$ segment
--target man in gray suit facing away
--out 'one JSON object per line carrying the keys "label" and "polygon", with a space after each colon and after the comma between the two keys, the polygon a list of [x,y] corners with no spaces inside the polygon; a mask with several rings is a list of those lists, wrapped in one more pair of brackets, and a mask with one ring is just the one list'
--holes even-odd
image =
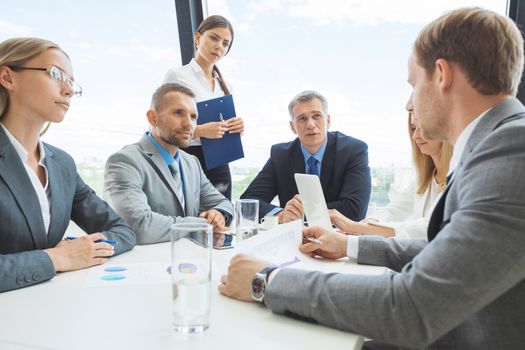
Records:
{"label": "man in gray suit facing away", "polygon": [[406,348],[478,350],[485,349],[524,349],[525,343],[525,228],[525,107],[515,98],[523,67],[523,39],[515,24],[509,18],[478,8],[464,8],[447,13],[424,28],[415,43],[409,63],[409,82],[414,89],[410,99],[425,139],[448,140],[455,145],[456,166],[446,191],[433,213],[426,243],[422,240],[399,240],[368,236],[348,236],[314,227],[303,230],[304,236],[313,236],[320,240],[321,244],[306,242],[299,248],[304,252],[334,259],[349,255],[355,257],[359,263],[388,266],[392,271],[380,276],[329,274],[288,269],[272,270],[268,263],[242,255],[235,256],[218,289],[225,295],[247,301],[259,300],[276,313],[299,316],[332,327],[360,334],[374,340],[364,344],[364,349],[395,349]]}
{"label": "man in gray suit facing away", "polygon": [[138,143],[128,145],[118,152],[110,156],[106,164],[104,198],[135,231],[138,244],[148,244],[170,240],[169,229],[172,224],[186,220],[185,217],[202,217],[213,226],[214,232],[220,232],[229,224],[233,216],[232,203],[214,188],[204,174],[197,158],[184,152],[180,148],[188,147],[196,124],[197,110],[193,92],[180,84],[168,83],[158,88],[153,95],[151,107],[146,114],[152,130],[141,137]]}

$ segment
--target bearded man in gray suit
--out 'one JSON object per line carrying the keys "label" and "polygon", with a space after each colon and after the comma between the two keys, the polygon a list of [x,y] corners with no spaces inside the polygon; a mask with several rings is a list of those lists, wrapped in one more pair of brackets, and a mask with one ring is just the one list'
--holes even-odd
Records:
{"label": "bearded man in gray suit", "polygon": [[455,168],[446,190],[432,215],[428,233],[429,243],[422,240],[399,240],[368,236],[350,236],[314,227],[303,230],[303,235],[316,237],[321,243],[306,242],[300,248],[304,253],[335,259],[350,255],[359,263],[388,266],[392,271],[380,276],[365,276],[332,274],[268,267],[268,263],[242,255],[233,257],[227,276],[223,276],[219,290],[225,295],[247,301],[257,299],[276,313],[299,316],[336,328],[364,335],[374,340],[363,345],[367,349],[423,348],[428,349],[524,349],[525,333],[521,327],[525,322],[525,180],[525,107],[515,98],[523,67],[523,40],[517,27],[511,20],[495,13],[477,8],[464,8],[447,13],[424,28],[416,41],[409,63],[409,82],[414,89],[407,107],[412,105],[424,138],[431,140],[448,140],[455,145]]}
{"label": "bearded man in gray suit", "polygon": [[151,107],[146,114],[152,130],[141,137],[138,143],[128,145],[118,152],[110,156],[106,164],[104,198],[135,231],[138,245],[168,241],[171,224],[178,222],[187,221],[189,217],[198,217],[206,219],[208,223],[213,225],[214,232],[222,232],[231,221],[233,216],[232,203],[214,188],[204,174],[197,158],[184,152],[180,148],[188,147],[196,124],[197,110],[193,92],[180,84],[168,83],[158,88],[153,95]]}

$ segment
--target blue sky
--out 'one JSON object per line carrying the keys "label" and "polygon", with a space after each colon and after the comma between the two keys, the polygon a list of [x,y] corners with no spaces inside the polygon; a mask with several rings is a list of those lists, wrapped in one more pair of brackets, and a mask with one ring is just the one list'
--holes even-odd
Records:
{"label": "blue sky", "polygon": [[[294,94],[305,89],[318,90],[328,98],[333,130],[338,130],[366,141],[369,145],[370,163],[376,166],[410,164],[404,106],[410,92],[406,79],[406,64],[412,42],[423,25],[447,10],[466,5],[479,5],[504,13],[506,0],[457,1],[373,0],[272,0],[244,1],[210,0],[207,7],[210,14],[219,13],[231,19],[237,34],[231,51],[219,64],[224,77],[231,82],[238,114],[245,119],[246,131],[243,140],[247,157],[232,166],[263,166],[272,143],[289,141],[294,137],[288,126],[287,104]],[[38,36],[56,41],[71,55],[77,82],[84,88],[84,96],[74,101],[65,121],[52,127],[45,140],[70,152],[77,161],[102,161],[125,144],[137,141],[147,126],[145,115],[152,91],[160,84],[167,69],[181,65],[179,50],[174,0],[136,1],[102,1],[26,0],[6,2],[0,15],[0,41],[15,36]]]}

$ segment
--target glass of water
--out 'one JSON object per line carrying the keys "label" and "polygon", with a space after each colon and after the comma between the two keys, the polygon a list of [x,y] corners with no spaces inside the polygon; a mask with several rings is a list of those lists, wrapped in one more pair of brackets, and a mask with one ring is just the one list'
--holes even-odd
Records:
{"label": "glass of water", "polygon": [[211,295],[211,253],[213,244],[212,233],[212,226],[206,223],[179,223],[171,226],[171,241],[172,263],[171,267],[172,287],[173,327],[176,332],[185,333],[197,333],[205,331],[209,326],[209,319]]}
{"label": "glass of water", "polygon": [[236,235],[238,240],[243,240],[252,237],[258,233],[258,221],[259,201],[255,199],[239,199],[236,203],[235,212],[236,210]]}

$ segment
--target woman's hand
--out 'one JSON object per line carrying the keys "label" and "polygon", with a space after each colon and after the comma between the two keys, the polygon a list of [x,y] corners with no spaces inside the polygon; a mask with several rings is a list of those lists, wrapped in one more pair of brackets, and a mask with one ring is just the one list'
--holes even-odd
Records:
{"label": "woman's hand", "polygon": [[62,240],[56,247],[44,250],[50,257],[57,272],[64,271],[71,271],[106,263],[108,258],[114,255],[114,248],[111,244],[102,242],[96,243],[95,240],[105,240],[106,238],[101,232],[88,235],[82,236],[74,240]]}
{"label": "woman's hand", "polygon": [[242,118],[238,117],[233,117],[235,118],[231,118],[226,121],[227,125],[227,131],[231,133],[242,133],[244,130],[244,124]]}
{"label": "woman's hand", "polygon": [[198,138],[202,137],[212,139],[218,139],[223,137],[226,131],[228,131],[227,122],[225,121],[220,121],[218,122],[211,122],[199,125],[196,126],[193,136],[194,138]]}
{"label": "woman's hand", "polygon": [[329,215],[332,222],[337,228],[344,232],[349,233],[358,232],[356,222],[346,217],[335,209],[330,209],[329,211]]}

